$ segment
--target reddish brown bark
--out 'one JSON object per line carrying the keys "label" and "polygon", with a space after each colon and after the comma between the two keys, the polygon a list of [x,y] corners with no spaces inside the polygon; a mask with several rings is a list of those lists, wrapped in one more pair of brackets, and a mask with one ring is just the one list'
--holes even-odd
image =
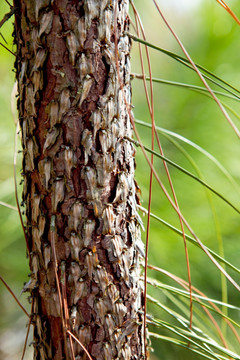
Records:
{"label": "reddish brown bark", "polygon": [[[142,291],[139,279],[142,255],[139,225],[140,220],[136,208],[137,198],[134,179],[134,149],[125,136],[131,136],[131,125],[125,101],[130,105],[131,99],[129,54],[130,42],[125,33],[129,25],[127,0],[117,0],[117,7],[113,0],[68,0],[15,0],[16,11],[15,36],[17,47],[17,59],[16,63],[19,97],[18,103],[20,124],[22,132],[24,189],[23,200],[26,205],[26,229],[32,274],[31,295],[34,302],[33,318],[34,332],[34,359],[71,359],[71,342],[66,333],[67,328],[86,346],[93,359],[144,359],[142,327]],[[75,359],[87,359],[86,354],[74,340],[73,349]],[[115,35],[118,43],[118,59],[115,59]],[[119,84],[116,60],[119,64],[119,71],[123,88]],[[114,29],[114,15],[117,19],[117,35]]]}

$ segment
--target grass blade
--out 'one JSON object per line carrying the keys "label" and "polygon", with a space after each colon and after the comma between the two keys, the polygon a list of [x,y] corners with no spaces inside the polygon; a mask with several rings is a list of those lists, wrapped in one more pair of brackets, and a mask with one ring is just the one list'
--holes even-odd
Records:
{"label": "grass blade", "polygon": [[[205,247],[209,252],[212,256],[220,262],[226,265],[230,268],[236,272],[240,274],[240,269],[239,269],[222,257],[209,248],[205,246]],[[151,212],[150,216],[170,229],[179,235],[182,236],[182,234],[181,230],[178,229],[164,220],[152,213]],[[201,249],[201,247],[197,241],[192,237],[186,234],[186,239]],[[147,209],[139,205],[138,206],[138,207],[142,212],[147,213]]]}
{"label": "grass blade", "polygon": [[[132,34],[128,33],[128,36],[134,40],[163,53],[168,56],[179,62],[190,69],[194,71],[194,69],[190,64],[189,60],[179,55],[172,52],[166,50],[148,42],[137,37]],[[195,64],[197,68],[203,71],[207,74],[211,76],[240,94],[240,91],[236,88],[211,72],[202,66],[198,64]],[[202,74],[205,78],[234,96],[240,100],[240,96],[239,96],[224,86],[210,77],[204,74]]]}
{"label": "grass blade", "polygon": [[[212,155],[204,149],[195,143],[188,139],[183,136],[176,133],[157,126],[156,128],[160,133],[164,133],[176,138],[194,148],[200,152],[204,155],[216,165],[219,169],[228,179],[240,194],[239,186],[230,174],[218,160]],[[134,121],[139,125],[151,128],[152,125],[141,120],[137,119]]]}
{"label": "grass blade", "polygon": [[[152,337],[154,337],[161,340],[167,341],[174,344],[187,349],[188,350],[202,356],[203,357],[207,359],[213,360],[217,358],[214,356],[208,355],[203,352],[196,349],[191,346],[189,348],[189,344],[188,343],[178,339],[165,336],[156,333],[150,332],[149,331],[149,336]],[[222,358],[218,358],[221,360],[228,359],[224,357],[220,357]]]}
{"label": "grass blade", "polygon": [[[208,189],[220,198],[231,207],[238,213],[240,214],[240,210],[227,199],[217,191],[204,181],[200,178],[196,176],[187,170],[169,159],[164,156],[163,156],[147,147],[143,145],[142,145],[146,151],[165,161],[166,162],[176,168],[182,172],[195,180]],[[132,142],[136,146],[140,146],[139,142],[128,137],[124,137],[129,141]]]}
{"label": "grass blade", "polygon": [[[174,81],[166,80],[158,78],[152,78],[152,81],[156,83],[173,86],[187,89],[192,90],[194,90],[200,93],[205,92],[203,93],[208,93],[208,90],[205,88],[200,86],[189,84],[176,82]],[[240,98],[227,93],[214,90],[212,90],[215,94],[226,97],[233,100],[238,101],[240,100]],[[132,76],[133,79],[143,79],[143,77],[142,75],[133,73]],[[144,76],[145,80],[149,81],[150,79],[148,76]]]}
{"label": "grass blade", "polygon": [[[160,282],[154,279],[152,279],[148,277],[148,284],[158,288],[167,290],[177,295],[189,298],[189,292]],[[193,297],[195,298],[195,302],[197,301],[196,299],[202,300],[216,304],[222,306],[224,306],[230,309],[235,310],[240,312],[240,308],[236,306],[232,305],[228,303],[224,303],[220,301],[199,295],[200,294],[193,293]],[[207,307],[215,312],[215,309],[214,309],[210,306],[201,302],[198,303]],[[232,321],[236,326],[240,328],[240,325],[238,324],[233,320]]]}
{"label": "grass blade", "polygon": [[185,339],[198,349],[202,350],[206,353],[212,356],[216,359],[225,359],[219,354],[217,354],[209,350],[205,347],[205,343],[215,349],[219,351],[223,354],[227,356],[229,356],[233,359],[240,360],[240,356],[233,352],[228,349],[224,348],[210,338],[205,338],[201,336],[197,335],[190,331],[188,331],[179,327],[161,320],[152,317],[150,322],[149,320],[149,322],[158,327],[167,329],[168,330]]}

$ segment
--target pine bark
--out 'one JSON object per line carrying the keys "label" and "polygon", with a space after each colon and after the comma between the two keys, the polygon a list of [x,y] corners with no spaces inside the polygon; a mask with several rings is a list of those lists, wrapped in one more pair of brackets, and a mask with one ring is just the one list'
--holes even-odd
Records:
{"label": "pine bark", "polygon": [[[130,40],[125,33],[129,28],[128,0],[15,0],[15,39],[17,46],[16,68],[19,94],[18,105],[23,147],[23,176],[24,180],[23,199],[26,215],[26,232],[31,274],[30,290],[33,303],[32,323],[34,328],[34,359],[72,359],[70,338],[66,331],[70,330],[88,350],[92,358],[97,360],[128,359],[144,359],[142,312],[143,303],[140,276],[140,267],[143,255],[140,233],[140,220],[137,210],[138,197],[134,177],[135,164],[134,159],[135,150],[125,136],[131,136],[132,129],[126,102],[131,106],[130,63]],[[87,355],[78,343],[73,340],[74,359],[88,359]],[[115,58],[115,36],[117,37],[118,59]],[[114,29],[114,15],[117,20],[117,33]],[[119,74],[122,82],[120,87]]]}

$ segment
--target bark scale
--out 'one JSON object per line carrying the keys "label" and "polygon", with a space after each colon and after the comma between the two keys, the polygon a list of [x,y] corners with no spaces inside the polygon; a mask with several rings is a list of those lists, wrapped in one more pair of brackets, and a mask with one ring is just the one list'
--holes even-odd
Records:
{"label": "bark scale", "polygon": [[[18,102],[19,118],[22,133],[24,186],[23,199],[26,209],[26,227],[31,273],[31,296],[34,303],[32,319],[34,327],[34,359],[71,359],[70,341],[66,333],[66,327],[76,336],[89,351],[93,359],[144,359],[142,312],[142,290],[140,282],[140,265],[143,255],[139,224],[140,220],[136,207],[138,199],[134,177],[134,148],[124,135],[131,136],[132,130],[129,116],[125,103],[131,104],[130,67],[129,53],[131,40],[125,34],[129,27],[128,0],[15,0],[13,5],[17,7],[15,22],[15,36],[17,47],[16,65],[19,96]],[[123,87],[119,85],[115,54],[115,34],[114,27],[115,1],[117,1],[117,35],[119,69]],[[74,359],[87,359],[87,355],[77,343],[73,340]],[[59,280],[60,289],[56,280],[56,273]]]}

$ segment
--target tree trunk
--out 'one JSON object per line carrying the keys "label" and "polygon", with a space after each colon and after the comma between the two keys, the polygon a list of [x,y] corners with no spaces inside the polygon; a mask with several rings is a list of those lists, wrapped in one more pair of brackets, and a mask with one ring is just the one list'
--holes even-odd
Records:
{"label": "tree trunk", "polygon": [[[136,208],[138,199],[134,177],[134,147],[124,136],[131,136],[132,130],[126,103],[131,104],[130,69],[130,41],[125,32],[129,28],[128,0],[15,0],[13,5],[17,8],[15,20],[15,38],[17,46],[17,58],[16,63],[19,97],[18,101],[19,117],[22,135],[24,188],[23,199],[26,209],[26,232],[32,280],[28,286],[33,303],[32,323],[34,327],[34,359],[87,359],[86,353],[78,343],[70,337],[68,330],[75,335],[91,354],[92,359],[144,359],[142,312],[142,288],[140,282],[140,266],[143,254],[140,236],[139,219]],[[115,57],[115,35],[114,18],[117,22],[118,66]],[[122,87],[118,80],[120,74]]]}

